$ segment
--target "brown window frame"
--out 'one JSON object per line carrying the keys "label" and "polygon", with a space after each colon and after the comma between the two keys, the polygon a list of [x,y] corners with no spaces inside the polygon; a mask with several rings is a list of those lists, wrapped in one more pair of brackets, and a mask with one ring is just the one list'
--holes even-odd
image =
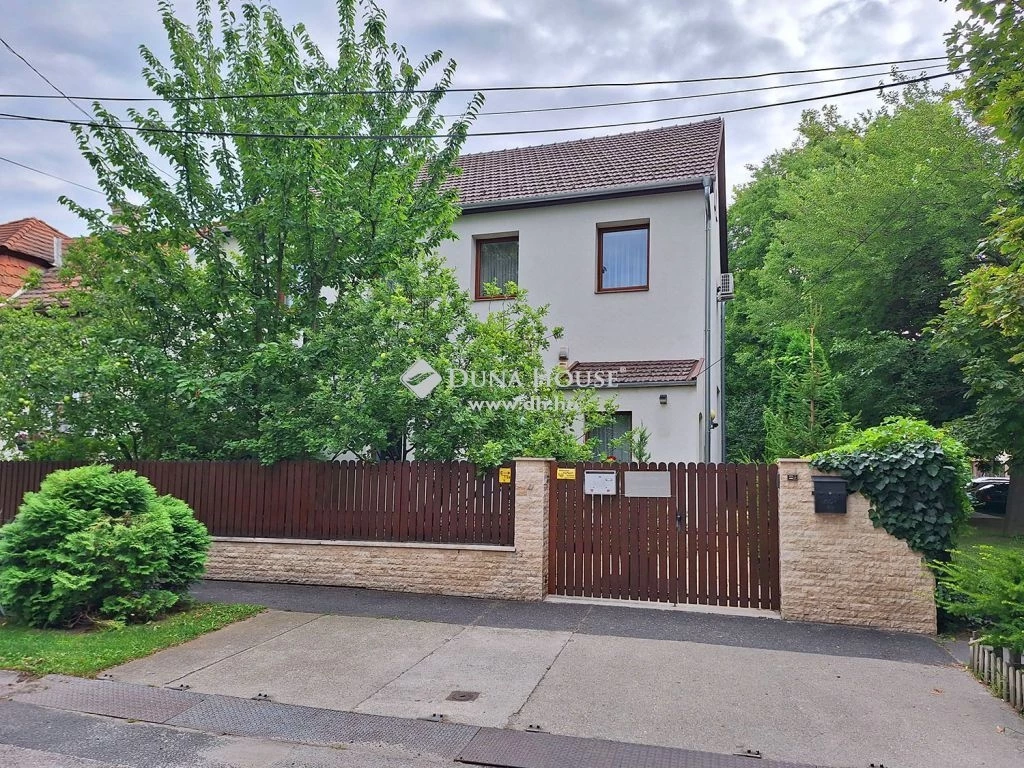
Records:
{"label": "brown window frame", "polygon": [[[615,293],[649,291],[650,283],[650,222],[639,224],[604,226],[597,226],[597,281],[596,293]],[[644,285],[610,288],[603,287],[603,275],[604,271],[603,256],[603,235],[607,232],[633,231],[635,230],[646,230],[647,234],[646,249],[646,281]]]}
{"label": "brown window frame", "polygon": [[482,245],[486,243],[519,242],[519,234],[514,235],[490,237],[474,237],[474,301],[507,300],[514,296],[501,294],[490,295],[482,293],[481,272]]}

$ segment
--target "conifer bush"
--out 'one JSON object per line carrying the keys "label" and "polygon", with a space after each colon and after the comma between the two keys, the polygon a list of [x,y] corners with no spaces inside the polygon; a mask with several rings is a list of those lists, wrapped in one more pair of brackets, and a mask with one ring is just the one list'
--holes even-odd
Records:
{"label": "conifer bush", "polygon": [[938,577],[938,602],[949,615],[966,620],[968,624],[982,628],[981,641],[986,644],[1010,649],[1018,653],[1024,653],[1024,549],[980,545],[972,550],[954,551],[950,562],[934,564]]}
{"label": "conifer bush", "polygon": [[53,472],[43,481],[39,492],[27,494],[14,520],[0,528],[0,607],[5,615],[34,627],[69,627],[101,620],[145,621],[165,613],[181,603],[190,584],[202,577],[210,541],[209,534],[185,503],[171,496],[158,496],[152,485],[133,471],[116,472],[107,464]]}

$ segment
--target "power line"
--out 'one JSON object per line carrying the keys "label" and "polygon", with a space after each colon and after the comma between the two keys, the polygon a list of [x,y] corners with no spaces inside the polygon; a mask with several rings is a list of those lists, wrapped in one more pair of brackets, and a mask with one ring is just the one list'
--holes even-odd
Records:
{"label": "power line", "polygon": [[4,39],[0,36],[0,42],[11,53],[20,60],[54,90],[59,94],[62,99],[66,100],[88,119],[93,119],[93,115],[87,112],[45,75],[30,62],[22,54],[17,51]]}
{"label": "power line", "polygon": [[[934,56],[917,58],[812,68],[785,70],[750,74],[676,79],[615,82],[601,82],[533,85],[465,87],[443,89],[447,93],[475,93],[583,89],[590,88],[633,87],[688,84],[708,82],[757,79],[766,77],[823,72],[925,62],[945,61],[947,56]],[[314,90],[287,92],[269,92],[246,94],[229,94],[170,97],[155,96],[145,97],[82,96],[64,97],[88,101],[111,102],[147,102],[158,101],[177,102],[317,96],[379,95],[405,93],[435,93],[438,89],[395,89],[364,89]],[[39,99],[54,99],[58,97],[42,94],[9,94],[0,94],[0,98]]]}
{"label": "power line", "polygon": [[[0,113],[0,118],[6,117],[35,122],[44,122],[103,129],[132,131],[142,133],[152,133],[225,138],[327,140],[415,140],[448,138],[446,134],[317,134],[267,133],[236,131],[213,131],[171,128],[167,127],[113,124],[7,113]],[[935,74],[863,88],[766,104],[756,105],[685,115],[679,115],[645,120],[563,127],[498,131],[472,132],[465,135],[472,137],[490,137],[556,133],[647,125],[691,119],[737,113],[824,100],[844,96],[884,90],[961,74],[965,69]]]}
{"label": "power line", "polygon": [[[797,87],[877,77],[883,77],[892,74],[887,70],[867,74],[863,74],[758,87],[664,97],[607,102],[592,104],[495,111],[483,111],[476,113],[476,117],[556,112],[588,109],[678,101],[783,89]],[[945,64],[922,67],[920,71],[928,71],[945,67]],[[447,114],[441,117],[456,118],[461,115]]]}
{"label": "power line", "polygon": [[65,178],[19,162],[6,157],[0,156],[0,161],[2,161],[29,171],[40,174],[89,191],[105,196],[105,193],[93,187],[78,183]]}
{"label": "power line", "polygon": [[[20,60],[54,90],[59,94],[61,98],[67,101],[89,120],[92,121],[95,117],[80,106],[74,99],[70,97],[60,88],[36,67],[24,56],[16,50],[4,39],[0,36],[0,41],[7,50]],[[154,164],[154,168],[168,179],[173,179],[172,175]]]}

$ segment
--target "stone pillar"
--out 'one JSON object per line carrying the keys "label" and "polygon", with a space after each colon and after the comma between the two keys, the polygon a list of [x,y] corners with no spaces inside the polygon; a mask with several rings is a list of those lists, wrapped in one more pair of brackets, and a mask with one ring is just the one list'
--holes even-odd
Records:
{"label": "stone pillar", "polygon": [[550,460],[537,458],[515,458],[515,519],[514,540],[516,565],[522,592],[522,599],[541,600],[546,596],[547,589],[550,483]]}
{"label": "stone pillar", "polygon": [[779,510],[781,613],[784,619],[837,623],[932,634],[936,633],[935,578],[920,554],[911,550],[907,543],[874,526],[868,516],[869,502],[862,494],[849,496],[846,514],[815,514],[812,476],[832,474],[813,469],[807,460],[785,459],[779,461]]}

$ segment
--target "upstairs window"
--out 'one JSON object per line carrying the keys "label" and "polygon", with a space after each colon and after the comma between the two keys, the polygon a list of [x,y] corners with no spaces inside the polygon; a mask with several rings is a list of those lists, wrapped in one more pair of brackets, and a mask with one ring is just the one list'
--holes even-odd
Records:
{"label": "upstairs window", "polygon": [[649,224],[623,226],[601,227],[598,231],[598,292],[648,290],[649,245]]}
{"label": "upstairs window", "polygon": [[510,298],[505,289],[508,283],[518,283],[518,268],[519,246],[518,236],[476,239],[475,299],[480,300]]}

